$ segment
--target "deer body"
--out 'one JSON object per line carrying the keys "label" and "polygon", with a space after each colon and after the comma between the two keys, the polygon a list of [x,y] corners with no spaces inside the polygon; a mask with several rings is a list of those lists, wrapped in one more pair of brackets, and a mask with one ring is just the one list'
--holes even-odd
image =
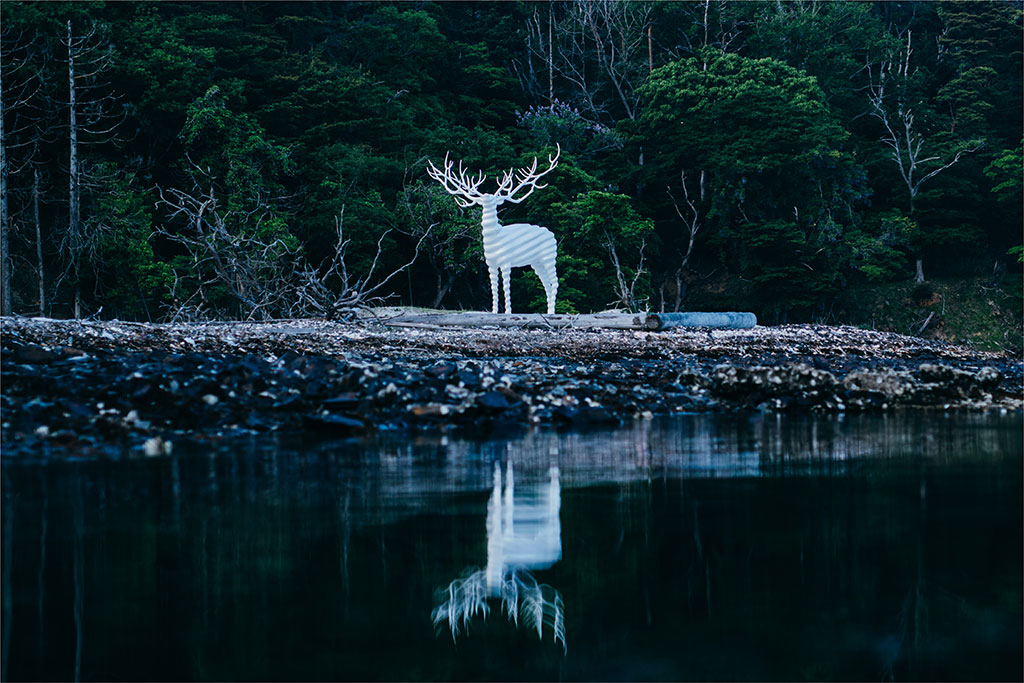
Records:
{"label": "deer body", "polygon": [[538,173],[536,158],[530,168],[506,171],[494,193],[483,193],[478,189],[485,179],[483,172],[473,178],[469,177],[460,163],[457,175],[447,156],[442,171],[431,163],[427,166],[429,175],[442,184],[449,193],[456,196],[456,202],[463,207],[478,205],[482,207],[482,232],[484,256],[489,272],[492,294],[492,313],[499,313],[499,273],[504,287],[505,313],[511,313],[510,277],[512,267],[531,266],[540,279],[545,290],[548,314],[554,314],[558,283],[556,269],[557,244],[553,232],[541,226],[523,223],[502,226],[498,220],[497,207],[504,202],[519,203],[536,189],[547,185],[538,185],[538,179],[555,168],[561,148],[549,160],[549,168]]}
{"label": "deer body", "polygon": [[545,290],[547,302],[547,313],[553,315],[558,286],[556,267],[557,245],[554,235],[550,230],[541,226],[523,223],[501,226],[497,216],[497,199],[490,195],[490,200],[483,203],[482,224],[483,250],[490,277],[492,296],[492,313],[499,313],[499,272],[504,291],[505,313],[511,313],[510,275],[512,267],[531,266],[540,279]]}

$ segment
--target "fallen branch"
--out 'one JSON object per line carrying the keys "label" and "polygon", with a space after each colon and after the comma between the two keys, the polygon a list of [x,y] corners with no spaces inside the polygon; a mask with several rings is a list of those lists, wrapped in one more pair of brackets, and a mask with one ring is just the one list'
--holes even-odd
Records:
{"label": "fallen branch", "polygon": [[929,324],[935,315],[934,311],[929,314],[920,328],[917,332],[918,336],[922,333]]}

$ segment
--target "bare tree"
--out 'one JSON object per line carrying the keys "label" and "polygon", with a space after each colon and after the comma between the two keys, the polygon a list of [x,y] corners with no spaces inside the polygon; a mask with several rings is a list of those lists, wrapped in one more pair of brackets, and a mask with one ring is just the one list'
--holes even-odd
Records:
{"label": "bare tree", "polygon": [[416,245],[411,259],[375,282],[374,277],[384,249],[384,242],[391,230],[385,231],[378,239],[375,255],[367,272],[361,277],[349,272],[346,260],[349,241],[344,234],[344,206],[336,220],[337,238],[335,252],[322,273],[307,262],[303,263],[294,288],[294,298],[290,311],[291,315],[315,315],[329,319],[350,319],[358,311],[385,300],[385,287],[393,278],[413,265],[429,232],[423,234]]}
{"label": "bare tree", "polygon": [[12,311],[11,276],[11,267],[9,243],[10,224],[8,204],[8,166],[4,125],[5,114],[3,80],[3,69],[0,67],[0,315],[7,316],[11,315]]}
{"label": "bare tree", "polygon": [[62,250],[68,259],[66,275],[70,277],[74,295],[74,316],[81,318],[81,271],[88,252],[94,249],[97,235],[87,233],[82,224],[81,207],[83,187],[87,179],[80,160],[80,145],[86,140],[108,139],[125,117],[124,112],[119,116],[112,112],[116,101],[103,77],[112,65],[113,51],[110,42],[101,38],[96,25],[81,36],[75,36],[70,18],[66,23],[67,34],[61,41],[67,51],[68,77],[68,144],[69,156],[68,179],[68,225],[61,244]]}
{"label": "bare tree", "polygon": [[40,199],[41,171],[37,164],[33,169],[32,203],[36,253],[36,261],[38,292],[38,309],[40,317],[44,317],[46,309],[45,274],[43,251],[42,229],[39,209]]}
{"label": "bare tree", "polygon": [[421,182],[410,183],[407,178],[399,198],[407,223],[407,233],[422,240],[424,255],[433,273],[436,284],[431,304],[431,308],[438,308],[459,277],[474,265],[474,260],[465,253],[471,249],[481,250],[479,231],[475,223],[449,201],[444,190],[434,185]]}
{"label": "bare tree", "polygon": [[678,57],[692,57],[697,56],[701,58],[703,70],[708,70],[708,56],[716,52],[723,55],[729,52],[740,38],[747,23],[734,8],[744,3],[737,3],[730,0],[701,0],[696,3],[681,3],[676,7],[691,21],[682,21],[674,36],[677,42],[667,49]]}
{"label": "bare tree", "polygon": [[170,220],[184,221],[184,229],[157,228],[156,232],[164,238],[179,245],[188,257],[174,268],[172,320],[240,316],[246,319],[264,319],[313,315],[333,319],[344,318],[380,299],[385,286],[416,259],[422,238],[409,262],[379,280],[374,279],[388,231],[379,237],[376,254],[367,273],[361,277],[350,272],[345,258],[349,242],[344,236],[344,209],[336,222],[337,240],[333,257],[320,267],[313,266],[303,257],[297,244],[283,236],[261,236],[260,225],[272,217],[268,209],[241,216],[221,208],[211,179],[198,176],[192,190],[158,189],[160,205],[168,210]]}
{"label": "bare tree", "polygon": [[645,267],[646,257],[644,253],[647,245],[646,237],[641,238],[638,254],[638,261],[631,278],[623,266],[614,239],[607,231],[604,245],[607,250],[614,269],[616,278],[614,290],[618,298],[617,304],[621,305],[630,312],[638,310],[638,303],[636,295],[636,290],[642,276],[646,271]]}
{"label": "bare tree", "polygon": [[536,79],[531,59],[542,59],[548,73],[548,101],[553,108],[556,76],[571,88],[570,98],[586,113],[588,119],[596,123],[611,117],[610,108],[617,105],[630,120],[636,119],[638,102],[636,89],[652,67],[650,36],[650,3],[619,0],[574,0],[566,5],[566,15],[555,21],[550,4],[546,20],[536,11],[527,21],[528,81]]}
{"label": "bare tree", "polygon": [[[926,140],[916,122],[914,104],[907,95],[905,84],[912,74],[911,59],[911,31],[907,29],[899,35],[906,38],[905,44],[891,59],[880,62],[876,75],[868,63],[870,82],[868,90],[870,113],[882,123],[883,132],[879,140],[889,148],[889,156],[894,163],[907,189],[909,212],[914,214],[916,196],[925,182],[954,166],[965,155],[979,150],[984,144],[981,140],[966,141],[957,147],[945,152],[937,151],[933,143],[925,150]],[[915,282],[924,282],[923,257],[917,254]]]}
{"label": "bare tree", "polygon": [[[681,221],[686,234],[687,244],[685,251],[681,255],[672,276],[674,280],[674,302],[672,310],[676,312],[680,310],[685,293],[685,285],[683,281],[683,275],[687,268],[694,249],[696,238],[702,227],[706,215],[698,204],[704,205],[706,191],[706,172],[701,169],[697,189],[696,197],[692,197],[688,186],[685,168],[680,173],[680,181],[683,194],[683,202],[685,209],[681,208],[670,187],[665,189],[672,202],[675,211]],[[661,286],[662,309],[664,310],[664,297],[667,280]]]}
{"label": "bare tree", "polygon": [[[247,318],[268,318],[278,314],[287,305],[283,284],[294,276],[294,263],[298,249],[281,238],[262,238],[258,236],[260,224],[268,217],[266,213],[242,217],[242,221],[234,221],[231,212],[222,210],[218,204],[212,181],[204,188],[197,182],[192,191],[159,189],[159,204],[168,210],[170,220],[183,219],[187,227],[181,231],[157,227],[157,233],[184,248],[190,258],[184,265],[185,273],[175,267],[174,295],[177,302],[176,317],[200,318],[207,314],[228,315],[223,302],[217,297],[217,287],[226,288],[231,298]],[[232,230],[237,223],[255,225],[253,230]],[[192,291],[183,295],[177,288],[193,281]]]}
{"label": "bare tree", "polygon": [[625,2],[621,0],[577,0],[574,4],[575,20],[589,28],[597,54],[598,64],[613,87],[628,118],[632,120],[636,119],[638,98],[635,89],[648,73],[643,55],[649,47],[647,39],[650,26],[650,5],[640,2]]}
{"label": "bare tree", "polygon": [[[12,142],[12,138],[17,137],[37,123],[24,112],[32,107],[31,102],[41,86],[38,72],[29,68],[29,57],[36,47],[35,37],[29,38],[23,33],[15,34],[13,30],[5,28],[0,35],[0,116],[0,315],[11,315],[13,311],[12,282],[13,266],[10,251],[11,219],[9,178],[28,164],[33,154],[24,154],[20,164],[12,164],[11,151],[20,148],[25,148],[34,145],[34,138],[25,138],[18,142]],[[8,128],[9,122],[13,123],[13,128]]]}

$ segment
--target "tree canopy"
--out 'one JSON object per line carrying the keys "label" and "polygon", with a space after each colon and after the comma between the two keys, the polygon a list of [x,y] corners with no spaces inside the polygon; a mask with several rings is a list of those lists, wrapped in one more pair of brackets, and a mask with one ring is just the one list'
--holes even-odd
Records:
{"label": "tree canopy", "polygon": [[[545,224],[559,239],[559,310],[586,312],[608,307],[686,309],[699,289],[722,307],[755,311],[766,320],[820,320],[852,284],[1018,268],[1021,239],[1022,9],[1017,0],[901,3],[794,0],[779,2],[572,0],[565,2],[55,3],[14,0],[1,4],[2,210],[3,312],[151,319],[323,315],[370,292],[401,304],[483,309],[491,299],[480,251],[479,209],[462,209],[425,175],[426,162],[450,155],[491,176],[562,147],[561,163],[529,201],[501,208],[501,221]],[[516,309],[543,310],[543,292],[531,273],[517,273],[513,296]]]}

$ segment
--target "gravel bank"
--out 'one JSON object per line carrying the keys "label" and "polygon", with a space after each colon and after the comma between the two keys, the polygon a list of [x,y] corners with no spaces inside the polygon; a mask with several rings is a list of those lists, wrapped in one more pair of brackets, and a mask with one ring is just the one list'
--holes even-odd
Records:
{"label": "gravel bank", "polygon": [[255,323],[152,324],[0,318],[2,360],[2,434],[5,453],[162,453],[180,438],[210,439],[247,431],[314,430],[330,435],[353,435],[376,429],[459,428],[476,431],[529,424],[579,427],[683,411],[762,410],[777,411],[1022,410],[1022,359],[894,334],[841,327],[798,325],[742,330],[676,329],[664,332],[549,330],[390,328],[377,323],[339,324],[310,320]]}

